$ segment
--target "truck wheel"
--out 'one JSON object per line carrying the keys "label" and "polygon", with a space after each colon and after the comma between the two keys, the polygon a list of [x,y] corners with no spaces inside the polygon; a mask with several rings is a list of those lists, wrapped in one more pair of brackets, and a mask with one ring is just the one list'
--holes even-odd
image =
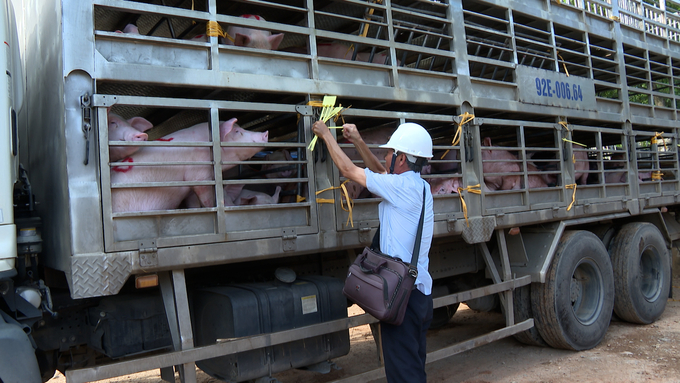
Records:
{"label": "truck wheel", "polygon": [[[531,306],[531,285],[526,285],[514,290],[513,292],[514,314],[515,324],[534,317]],[[540,335],[535,325],[533,328],[514,335],[514,338],[521,343],[534,346],[546,347],[548,345]]]}
{"label": "truck wheel", "polygon": [[436,329],[444,326],[449,323],[449,322],[456,312],[460,304],[459,302],[455,304],[441,307],[433,309],[433,319],[428,329]]}
{"label": "truck wheel", "polygon": [[614,286],[612,266],[608,253],[600,239],[590,231],[566,231],[560,239],[544,283],[533,283],[531,292],[532,308],[535,318],[535,325],[542,338],[552,347],[573,350],[586,350],[597,346],[603,339],[610,323],[614,301]]}
{"label": "truck wheel", "polygon": [[614,238],[610,250],[615,279],[615,292],[614,311],[617,316],[624,320],[632,323],[647,324],[654,322],[664,312],[671,283],[670,259],[664,238],[656,226],[649,223],[636,222],[624,225]]}

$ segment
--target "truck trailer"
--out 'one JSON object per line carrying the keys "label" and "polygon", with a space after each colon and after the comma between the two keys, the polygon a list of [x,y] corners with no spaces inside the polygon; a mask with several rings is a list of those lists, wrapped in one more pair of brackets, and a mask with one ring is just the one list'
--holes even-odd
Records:
{"label": "truck trailer", "polygon": [[[663,312],[671,291],[671,251],[680,237],[680,190],[678,146],[680,99],[680,3],[673,0],[204,0],[4,0],[2,10],[5,72],[0,122],[3,131],[0,272],[0,382],[45,382],[61,371],[69,382],[87,382],[159,368],[165,381],[196,382],[196,368],[227,382],[270,381],[275,373],[296,367],[328,372],[333,360],[350,352],[349,328],[377,322],[368,314],[349,316],[342,286],[349,266],[377,231],[379,199],[343,178],[311,131],[311,124],[324,117],[333,128],[354,122],[376,154],[399,124],[412,121],[425,127],[434,140],[434,155],[422,176],[433,187],[435,220],[429,270],[434,280],[434,327],[447,324],[462,302],[477,311],[501,310],[506,326],[428,354],[428,363],[510,336],[525,344],[579,351],[595,347],[603,340],[612,316],[640,325],[653,323]],[[371,381],[385,376],[378,368],[343,381]],[[362,165],[352,146],[334,129],[347,155]]]}

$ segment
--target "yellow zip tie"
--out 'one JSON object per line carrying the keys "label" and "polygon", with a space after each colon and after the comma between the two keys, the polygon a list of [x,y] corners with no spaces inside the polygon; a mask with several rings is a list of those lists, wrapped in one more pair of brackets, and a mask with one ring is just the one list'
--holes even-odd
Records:
{"label": "yellow zip tie", "polygon": [[568,127],[568,123],[565,121],[560,121],[557,123],[564,127],[567,131],[570,131]]}
{"label": "yellow zip tie", "polygon": [[613,15],[609,17],[611,18],[610,19],[616,22],[620,22],[620,18],[617,16]]}
{"label": "yellow zip tie", "polygon": [[562,138],[563,141],[578,145],[583,146],[581,147],[586,147],[587,149],[587,145],[582,144],[577,142],[566,139],[567,138]]}
{"label": "yellow zip tie", "polygon": [[296,202],[298,203],[303,202],[307,199],[306,198],[299,195],[296,195]]}
{"label": "yellow zip tie", "polygon": [[570,211],[573,206],[575,202],[575,195],[577,186],[578,185],[574,183],[574,184],[565,185],[565,188],[568,189],[573,189],[572,201],[569,205],[567,209],[567,211]]}
{"label": "yellow zip tie", "polygon": [[[456,132],[452,141],[452,146],[457,146],[460,142],[460,137],[462,130],[462,126],[473,120],[475,117],[474,115],[467,112],[466,112],[459,116],[460,118],[461,116],[461,121],[458,125],[457,131]],[[440,159],[442,159],[447,155],[450,150],[446,150]]]}
{"label": "yellow zip tie", "polygon": [[665,151],[668,151],[668,148],[666,144],[665,139],[663,139],[663,133],[655,132],[655,137],[654,135],[651,139],[651,143],[653,144],[657,144],[658,140],[660,139],[663,143]]}
{"label": "yellow zip tie", "polygon": [[663,177],[663,172],[661,171],[652,171],[652,180],[657,180],[655,181],[662,180],[663,180],[662,175]]}
{"label": "yellow zip tie", "polygon": [[206,25],[206,34],[211,37],[222,37],[226,38],[232,42],[233,43],[235,42],[234,38],[226,33],[218,22],[214,21],[208,21]]}
{"label": "yellow zip tie", "polygon": [[559,53],[559,51],[557,54],[558,58],[562,60],[562,62],[565,73],[567,76],[568,77],[570,76],[568,71],[566,65],[565,61]]}
{"label": "yellow zip tie", "polygon": [[[321,104],[323,108],[320,115],[320,120],[325,123],[331,118],[340,113],[343,109],[342,105],[334,107],[337,97],[338,96],[325,96]],[[310,151],[314,150],[316,143],[318,139],[318,136],[314,136],[309,145],[308,148]],[[342,127],[330,127],[337,129]]]}
{"label": "yellow zip tie", "polygon": [[467,210],[467,206],[463,197],[462,192],[465,191],[476,194],[481,194],[481,184],[476,184],[478,185],[474,185],[466,187],[467,188],[458,187],[458,193],[460,197],[461,203],[463,209],[464,217],[468,228],[469,224]]}
{"label": "yellow zip tie", "polygon": [[[345,184],[351,180],[347,179],[340,186],[336,187],[332,186],[330,187],[316,192],[316,195],[329,190],[341,189],[342,195],[340,199],[341,205],[341,209],[349,213],[346,225],[351,225],[353,228],[353,208],[354,202],[349,196],[348,192],[345,186]],[[316,198],[317,203],[329,203],[334,204],[336,200],[330,199]],[[347,201],[347,209],[343,203],[342,196],[344,196]]]}
{"label": "yellow zip tie", "polygon": [[575,164],[576,163],[575,154],[572,154],[572,162]]}

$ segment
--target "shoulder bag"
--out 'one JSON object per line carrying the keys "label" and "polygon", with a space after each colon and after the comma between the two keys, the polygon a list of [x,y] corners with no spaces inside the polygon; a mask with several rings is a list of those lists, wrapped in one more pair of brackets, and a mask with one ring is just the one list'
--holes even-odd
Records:
{"label": "shoulder bag", "polygon": [[418,274],[417,267],[423,228],[426,189],[423,187],[423,204],[412,256],[411,263],[405,263],[401,259],[381,253],[379,249],[379,228],[374,237],[371,246],[365,248],[361,254],[350,267],[343,290],[344,295],[358,305],[365,311],[381,321],[399,326],[403,320],[410,295]]}

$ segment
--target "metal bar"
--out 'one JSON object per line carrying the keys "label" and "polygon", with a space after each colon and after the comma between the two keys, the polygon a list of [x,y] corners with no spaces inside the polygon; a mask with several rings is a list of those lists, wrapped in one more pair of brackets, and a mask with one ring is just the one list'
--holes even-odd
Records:
{"label": "metal bar", "polygon": [[527,275],[522,277],[513,279],[503,282],[490,285],[441,297],[433,299],[435,309],[436,308],[454,304],[477,298],[518,288],[527,285],[531,283],[531,276]]}
{"label": "metal bar", "polygon": [[[181,350],[185,350],[194,348],[193,334],[191,322],[184,270],[172,270],[174,294],[179,330]],[[182,383],[196,383],[196,370],[195,361],[190,361],[182,364],[181,375]]]}
{"label": "metal bar", "polygon": [[145,371],[151,368],[160,368],[246,351],[284,343],[339,331],[358,326],[378,322],[367,313],[349,318],[331,321],[275,333],[258,335],[220,342],[213,345],[200,347],[115,363],[93,367],[65,371],[68,383],[82,383]]}
{"label": "metal bar", "polygon": [[496,341],[530,329],[534,326],[534,320],[531,318],[512,326],[508,326],[479,337],[474,338],[463,342],[458,343],[446,348],[432,352],[428,354],[426,363],[431,363],[480,346]]}
{"label": "metal bar", "polygon": [[[427,354],[426,364],[432,363],[469,350],[513,335],[531,328],[535,325],[532,318],[520,323],[494,331],[488,334],[465,341],[457,343],[453,345]],[[331,383],[365,383],[385,377],[385,372],[384,367],[343,379],[334,381]]]}
{"label": "metal bar", "polygon": [[491,273],[492,278],[493,282],[497,284],[502,282],[501,278],[498,272],[496,265],[491,256],[487,246],[485,242],[476,244],[481,251],[488,268]]}
{"label": "metal bar", "polygon": [[[497,240],[503,273],[503,279],[507,281],[511,279],[511,270],[504,230],[500,229],[496,230]],[[504,297],[503,303],[505,304],[505,308],[506,324],[509,326],[514,325],[514,312],[513,291],[511,290],[503,293]]]}

